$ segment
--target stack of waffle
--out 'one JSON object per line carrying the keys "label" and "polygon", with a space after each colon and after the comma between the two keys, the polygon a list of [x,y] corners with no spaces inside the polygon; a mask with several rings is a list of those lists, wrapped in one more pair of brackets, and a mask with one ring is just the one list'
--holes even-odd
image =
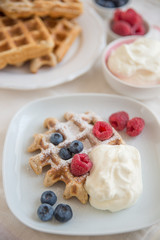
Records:
{"label": "stack of waffle", "polygon": [[80,26],[75,22],[75,18],[79,16],[83,11],[82,3],[78,0],[1,0],[0,3],[0,69],[5,68],[8,64],[16,66],[21,66],[25,61],[30,61],[30,72],[36,73],[43,65],[54,66],[61,61],[81,31]]}

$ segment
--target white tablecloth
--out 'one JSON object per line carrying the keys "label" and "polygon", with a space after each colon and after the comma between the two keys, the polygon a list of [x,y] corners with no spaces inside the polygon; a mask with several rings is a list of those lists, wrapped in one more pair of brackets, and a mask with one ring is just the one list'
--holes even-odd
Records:
{"label": "white tablecloth", "polygon": [[[99,59],[97,59],[96,63],[89,72],[73,81],[53,88],[47,89],[42,90],[32,91],[0,90],[0,107],[1,111],[0,122],[0,159],[1,157],[0,166],[1,170],[2,168],[2,157],[4,141],[8,126],[12,118],[17,111],[25,104],[35,99],[43,97],[60,95],[72,93],[84,93],[90,92],[116,94],[107,84],[104,78],[100,68]],[[62,236],[54,235],[42,233],[31,229],[27,227],[17,220],[8,208],[5,198],[4,193],[2,181],[2,170],[0,174],[0,182],[0,239],[3,240],[44,240],[62,240],[87,240],[91,239],[108,240],[147,240],[152,239],[151,234],[149,239],[147,239],[148,234],[154,230],[158,231],[160,227],[160,223],[151,227],[135,232],[128,233],[109,236],[90,237],[88,236],[84,237],[76,236],[78,237]],[[160,4],[156,6],[156,7],[152,4],[147,3],[147,1],[142,1],[132,0],[132,6],[149,20],[152,25],[160,26]],[[160,120],[160,97],[152,100],[143,101],[157,116]],[[160,33],[156,30],[152,29],[154,37],[159,38],[160,40]]]}

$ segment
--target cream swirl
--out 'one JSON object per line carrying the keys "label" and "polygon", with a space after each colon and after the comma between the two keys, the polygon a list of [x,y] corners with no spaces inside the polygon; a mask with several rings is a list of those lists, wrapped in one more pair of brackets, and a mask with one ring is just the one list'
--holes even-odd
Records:
{"label": "cream swirl", "polygon": [[141,161],[139,151],[135,147],[127,145],[107,145],[103,144],[98,146],[93,149],[89,156],[92,162],[93,162],[93,166],[89,176],[86,178],[85,188],[88,193],[90,197],[89,201],[92,206],[98,209],[105,210],[109,210],[113,212],[132,206],[137,200],[142,191]]}
{"label": "cream swirl", "polygon": [[116,76],[122,80],[137,85],[149,85],[160,84],[160,41],[147,38],[139,38],[132,43],[130,44],[123,44],[119,47],[117,49],[113,50],[110,56],[109,57],[107,64],[110,71]]}

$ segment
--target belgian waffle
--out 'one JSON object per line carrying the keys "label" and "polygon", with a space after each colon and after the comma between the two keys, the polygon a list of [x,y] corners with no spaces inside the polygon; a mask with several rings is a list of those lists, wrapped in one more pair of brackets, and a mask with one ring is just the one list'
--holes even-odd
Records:
{"label": "belgian waffle", "polygon": [[0,7],[2,12],[3,12],[8,16],[13,19],[20,18],[27,18],[33,16],[38,16],[42,17],[46,16],[50,16],[53,18],[61,17],[65,17],[71,19],[76,17],[80,15],[83,11],[83,7],[82,3],[78,0],[1,0]]}
{"label": "belgian waffle", "polygon": [[[102,119],[94,113],[90,112],[79,114],[75,114],[71,112],[64,113],[64,119],[67,121],[61,122],[54,118],[49,118],[44,121],[44,127],[48,128],[48,131],[43,134],[35,134],[33,143],[28,149],[29,152],[35,152],[36,150],[40,150],[40,153],[36,154],[37,155],[31,157],[29,161],[30,165],[36,174],[41,174],[43,167],[49,165],[50,167],[45,176],[44,181],[44,185],[47,187],[51,186],[59,181],[63,181],[65,184],[64,198],[68,199],[74,196],[80,200],[84,205],[88,200],[88,195],[84,187],[85,179],[86,181],[87,174],[79,177],[74,177],[70,171],[70,164],[72,159],[66,160],[61,159],[59,155],[59,151],[62,147],[66,147],[73,141],[77,139],[81,141],[84,146],[83,153],[89,153],[93,147],[102,143],[115,145],[122,144],[123,141],[119,134],[113,129],[113,136],[109,139],[102,142],[95,137],[92,133],[93,124],[98,121]],[[63,135],[64,139],[65,140],[56,146],[52,144],[49,140],[52,133],[59,132]]]}
{"label": "belgian waffle", "polygon": [[4,68],[8,64],[14,65],[18,65],[23,62],[27,61],[27,60],[42,56],[51,52],[53,48],[54,44],[53,40],[50,35],[46,27],[43,22],[39,17],[35,17],[31,19],[25,20],[13,20],[1,14],[0,17],[0,69]]}
{"label": "belgian waffle", "polygon": [[50,66],[55,66],[58,62],[62,61],[63,58],[79,34],[80,34],[81,30],[80,26],[76,23],[74,21],[63,18],[61,19],[54,19],[52,18],[48,17],[44,19],[44,23],[46,26],[52,37],[54,43],[54,47],[53,48],[52,53],[46,55],[42,57],[38,58],[32,60],[30,66],[30,71],[35,74],[38,70],[38,69],[45,65]]}

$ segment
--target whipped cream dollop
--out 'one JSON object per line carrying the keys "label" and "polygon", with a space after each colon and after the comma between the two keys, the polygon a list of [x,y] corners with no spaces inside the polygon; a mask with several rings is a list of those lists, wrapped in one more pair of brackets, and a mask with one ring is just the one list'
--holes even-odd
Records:
{"label": "whipped cream dollop", "polygon": [[128,145],[109,145],[103,144],[96,147],[90,152],[89,156],[93,164],[90,174],[87,178],[85,184],[85,188],[90,197],[89,198],[90,204],[97,209],[106,210],[113,212],[128,208],[136,202],[142,191],[143,185],[142,187],[141,164],[140,153],[135,147]]}
{"label": "whipped cream dollop", "polygon": [[122,80],[137,85],[151,85],[160,84],[160,41],[152,39],[146,38],[140,38],[129,44],[123,44],[114,50],[112,52],[108,59],[108,60],[107,64],[110,71],[116,76]]}

